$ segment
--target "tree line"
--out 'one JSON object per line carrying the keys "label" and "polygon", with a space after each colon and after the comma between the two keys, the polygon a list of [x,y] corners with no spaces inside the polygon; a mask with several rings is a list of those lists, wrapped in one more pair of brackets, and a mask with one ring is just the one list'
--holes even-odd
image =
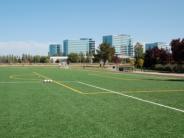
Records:
{"label": "tree line", "polygon": [[12,55],[0,56],[0,63],[49,63],[49,57],[47,56],[43,56],[37,55],[33,56],[29,54],[22,54],[22,56],[16,56]]}
{"label": "tree line", "polygon": [[139,43],[138,42],[135,46],[135,65],[136,67],[141,68],[143,67],[147,69],[154,69],[164,71],[183,72],[184,72],[184,66],[183,68],[184,60],[184,39],[175,39],[170,42],[171,47],[171,51],[170,51],[166,49],[161,49],[157,47],[150,49],[148,49],[144,54],[143,51],[143,46]]}
{"label": "tree line", "polygon": [[70,53],[68,56],[68,61],[72,63],[87,63],[92,62],[93,55],[88,53],[85,54],[81,52],[82,53],[77,54],[79,53]]}

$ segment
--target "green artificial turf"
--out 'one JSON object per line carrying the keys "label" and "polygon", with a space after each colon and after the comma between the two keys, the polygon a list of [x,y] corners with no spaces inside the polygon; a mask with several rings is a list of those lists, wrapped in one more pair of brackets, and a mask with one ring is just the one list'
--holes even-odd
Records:
{"label": "green artificial turf", "polygon": [[[119,138],[123,137],[130,138],[144,138],[184,138],[184,112],[178,111],[152,104],[141,101],[121,95],[113,93],[105,93],[106,89],[131,96],[179,109],[184,110],[184,80],[176,78],[145,75],[126,73],[119,74],[108,72],[102,70],[96,71],[84,69],[69,69],[65,70],[54,67],[2,67],[0,70],[0,138],[7,138],[66,138],[70,137],[75,138]],[[53,80],[53,83],[43,83],[44,78],[43,76]],[[79,81],[94,86],[92,87],[78,83]],[[104,89],[94,88],[99,87]]]}

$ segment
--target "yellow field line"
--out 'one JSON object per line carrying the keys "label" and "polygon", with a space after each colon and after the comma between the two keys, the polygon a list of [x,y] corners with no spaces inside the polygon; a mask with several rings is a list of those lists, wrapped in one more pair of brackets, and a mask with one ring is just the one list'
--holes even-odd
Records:
{"label": "yellow field line", "polygon": [[[85,94],[79,90],[76,89],[62,83],[57,81],[53,80],[54,83],[64,87],[73,91],[80,94]],[[35,74],[40,77],[44,78],[45,79],[52,79],[48,77],[43,75],[36,72],[32,72]]]}
{"label": "yellow field line", "polygon": [[83,94],[83,92],[81,92],[81,91],[71,87],[71,86],[66,85],[56,81],[52,81],[59,85],[69,89],[73,91],[78,93]]}
{"label": "yellow field line", "polygon": [[111,93],[112,95],[112,92],[89,92],[85,93],[82,93],[86,95],[91,95],[104,94],[110,94]]}
{"label": "yellow field line", "polygon": [[13,75],[10,75],[9,78],[12,79],[13,79]]}
{"label": "yellow field line", "polygon": [[90,76],[95,76],[103,78],[108,78],[120,80],[143,80],[141,79],[131,79],[121,78],[115,77],[105,76],[101,76],[94,74],[87,74]]}
{"label": "yellow field line", "polygon": [[[161,92],[184,92],[184,90],[142,90],[144,91],[139,90],[139,91],[134,90],[130,91],[131,90],[125,92],[128,93],[143,93],[156,92],[154,93]],[[124,91],[123,90],[123,92],[124,92]]]}

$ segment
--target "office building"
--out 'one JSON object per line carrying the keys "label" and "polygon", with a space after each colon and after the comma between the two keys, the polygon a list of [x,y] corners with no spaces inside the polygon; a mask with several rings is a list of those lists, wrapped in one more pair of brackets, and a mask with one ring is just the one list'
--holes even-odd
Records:
{"label": "office building", "polygon": [[95,41],[91,39],[87,38],[82,38],[79,40],[65,40],[63,41],[64,51],[64,55],[66,55],[66,56],[71,53],[78,53],[76,54],[83,53],[85,56],[88,52],[90,54],[94,54],[95,52]]}
{"label": "office building", "polygon": [[49,56],[53,57],[54,56],[61,56],[62,54],[62,45],[60,44],[52,44],[50,45],[49,46]]}
{"label": "office building", "polygon": [[95,54],[95,41],[90,38],[82,38],[79,40],[87,40],[89,45],[89,53],[91,54]]}
{"label": "office building", "polygon": [[157,48],[166,50],[170,52],[171,51],[171,47],[166,43],[162,42],[156,42],[154,43],[146,43],[145,45],[145,49],[146,51],[150,49],[154,48],[158,47]]}
{"label": "office building", "polygon": [[115,54],[120,57],[123,58],[132,58],[134,55],[134,49],[132,40],[130,36],[131,35],[126,35],[123,34],[119,35],[113,35],[103,36],[103,43],[107,43],[111,45],[111,46],[115,48]]}

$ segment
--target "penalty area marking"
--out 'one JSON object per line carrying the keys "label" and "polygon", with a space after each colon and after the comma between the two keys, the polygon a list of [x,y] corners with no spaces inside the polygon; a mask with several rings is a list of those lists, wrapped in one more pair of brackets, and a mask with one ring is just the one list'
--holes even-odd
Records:
{"label": "penalty area marking", "polygon": [[[34,75],[33,73],[33,75],[31,74],[29,75],[10,75],[9,77],[10,79],[19,80],[23,80],[34,81],[38,81],[42,79],[36,79],[30,78],[28,77],[33,77]],[[36,77],[37,76],[35,76],[35,77]],[[24,77],[25,77],[25,78],[24,79]]]}
{"label": "penalty area marking", "polygon": [[[115,94],[130,98],[132,99],[146,103],[147,103],[158,106],[172,110],[184,113],[184,110],[169,106],[165,105],[150,101],[146,100],[136,97],[125,94],[111,90],[100,87],[93,85],[89,84],[79,81],[78,82],[78,83],[88,86],[99,89],[105,91],[110,92],[107,94]],[[87,93],[84,93],[80,91],[69,86],[54,80],[53,79],[53,83],[54,83],[69,89],[77,93],[85,95]],[[51,79],[47,77],[36,72],[33,73],[36,74],[36,75],[45,79]]]}
{"label": "penalty area marking", "polygon": [[81,84],[95,88],[109,92],[113,94],[115,94],[130,98],[136,100],[146,103],[147,103],[155,105],[169,109],[184,113],[184,110],[183,110],[173,107],[165,105],[150,101],[146,100],[136,97],[125,94],[111,90],[100,87],[93,85],[82,82],[79,81],[80,85]]}
{"label": "penalty area marking", "polygon": [[[53,80],[53,83],[57,84],[71,90],[77,93],[83,94],[83,92],[81,92],[81,91],[71,87],[68,85],[66,85],[60,82]],[[48,77],[43,75],[36,72],[32,72],[39,77],[43,77],[41,78],[52,80],[52,79]]]}

